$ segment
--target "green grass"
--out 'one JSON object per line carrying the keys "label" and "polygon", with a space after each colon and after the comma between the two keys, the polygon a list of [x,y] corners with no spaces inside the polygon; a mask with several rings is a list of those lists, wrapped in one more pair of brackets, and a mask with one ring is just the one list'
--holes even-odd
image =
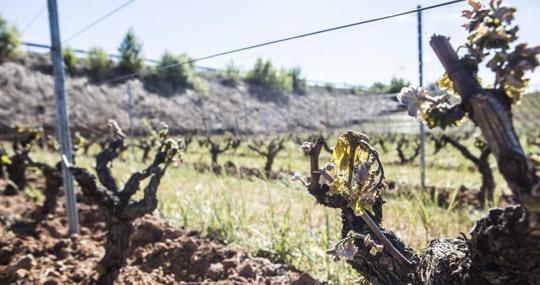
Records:
{"label": "green grass", "polygon": [[[163,179],[159,192],[159,214],[175,225],[198,230],[210,237],[248,248],[253,254],[258,253],[293,265],[333,284],[349,284],[361,278],[342,261],[334,262],[326,253],[340,238],[341,223],[338,211],[325,208],[317,204],[302,186],[285,181],[270,181],[258,179],[239,179],[227,176],[217,176],[210,173],[199,173],[192,168],[192,162],[209,162],[209,153],[194,142],[189,147],[189,152],[183,156],[184,163],[171,168]],[[386,165],[387,178],[417,189],[416,194],[405,196],[390,193],[385,195],[387,202],[384,207],[383,226],[392,229],[409,245],[419,252],[431,238],[445,236],[454,237],[469,231],[475,220],[486,212],[453,205],[447,208],[438,207],[418,189],[419,181],[418,161],[408,165],[398,165],[394,147],[389,145],[389,152],[380,154]],[[468,162],[449,146],[436,155],[431,155],[432,149],[428,142],[427,153],[427,185],[456,188],[463,184],[469,187],[478,188],[480,184],[480,176]],[[276,159],[275,168],[296,171],[307,174],[308,160],[295,144],[288,142],[286,149]],[[238,165],[262,167],[265,160],[248,150],[244,142],[235,153],[229,151],[219,157],[220,164],[229,160]],[[123,155],[125,160],[114,162],[113,171],[121,182],[125,182],[132,170],[144,168],[139,160],[131,161],[131,152],[127,151]],[[38,152],[32,156],[39,160],[53,161],[58,158],[50,152]],[[508,190],[500,175],[496,172],[497,195]],[[93,167],[93,158],[80,157],[76,164],[88,167]],[[320,160],[328,160],[330,155],[325,152]],[[136,150],[136,157],[140,158],[140,152]],[[472,145],[472,139],[466,143]]]}

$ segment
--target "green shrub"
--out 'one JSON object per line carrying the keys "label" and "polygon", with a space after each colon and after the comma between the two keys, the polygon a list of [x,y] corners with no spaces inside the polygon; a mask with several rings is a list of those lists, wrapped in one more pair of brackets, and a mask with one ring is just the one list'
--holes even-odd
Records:
{"label": "green shrub", "polygon": [[89,51],[86,59],[90,73],[91,77],[95,79],[95,80],[99,80],[103,79],[105,75],[109,70],[112,64],[111,60],[110,60],[106,51],[101,48],[97,47],[92,47]]}
{"label": "green shrub", "polygon": [[65,66],[68,71],[68,73],[73,74],[76,72],[76,68],[78,60],[77,56],[74,49],[70,48],[65,48],[63,52],[63,57]]}
{"label": "green shrub", "polygon": [[289,76],[291,77],[292,83],[292,89],[294,93],[299,94],[304,94],[306,90],[306,81],[301,75],[301,68],[299,67],[295,67],[289,70]]}
{"label": "green shrub", "polygon": [[18,29],[14,26],[9,26],[7,22],[4,18],[0,17],[0,62],[12,58],[16,54],[17,50],[20,45],[20,35]]}
{"label": "green shrub", "polygon": [[[157,66],[157,74],[159,78],[165,82],[169,83],[173,88],[194,88],[194,82],[196,78],[194,67],[192,63],[187,63],[190,59],[187,55],[183,54],[179,55],[176,55],[166,51],[162,56]],[[168,66],[172,66],[168,68],[163,68]]]}
{"label": "green shrub", "polygon": [[270,60],[265,60],[258,58],[252,70],[249,71],[246,77],[246,81],[252,84],[263,86],[270,88],[275,91],[282,92],[293,92],[293,81],[288,71],[284,69],[278,70],[274,68]]}
{"label": "green shrub", "polygon": [[270,87],[274,89],[275,90],[289,93],[293,92],[293,80],[291,76],[287,70],[285,69],[280,69],[276,74],[275,79],[271,78],[270,83]]}
{"label": "green shrub", "polygon": [[137,72],[141,70],[143,66],[142,49],[142,44],[137,38],[131,28],[127,33],[122,42],[118,50],[120,54],[119,66],[123,72],[128,73],[132,73]]}
{"label": "green shrub", "polygon": [[201,78],[196,77],[193,81],[193,89],[203,97],[207,97],[210,93],[210,91],[208,87],[205,83],[205,82],[200,79]]}
{"label": "green shrub", "polygon": [[376,82],[370,87],[368,91],[371,93],[384,94],[390,94],[399,93],[403,87],[407,87],[411,84],[410,83],[402,78],[392,77],[392,78],[389,84],[387,85],[381,82]]}
{"label": "green shrub", "polygon": [[225,70],[220,74],[223,78],[223,82],[228,85],[235,86],[237,86],[240,82],[242,80],[241,75],[240,69],[235,65],[233,61],[230,61],[227,65]]}

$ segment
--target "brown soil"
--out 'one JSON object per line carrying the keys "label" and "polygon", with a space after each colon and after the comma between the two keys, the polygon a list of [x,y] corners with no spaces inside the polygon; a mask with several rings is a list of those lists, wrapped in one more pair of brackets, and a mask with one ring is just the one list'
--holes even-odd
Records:
{"label": "brown soil", "polygon": [[[0,284],[93,284],[97,277],[96,264],[104,253],[105,223],[102,215],[97,207],[88,203],[84,197],[79,197],[79,208],[81,228],[81,234],[69,237],[67,233],[67,221],[61,212],[62,208],[39,223],[26,218],[39,204],[22,192],[16,196],[0,196]],[[314,278],[289,266],[274,263],[264,258],[253,257],[245,251],[235,246],[225,245],[200,237],[199,232],[173,228],[164,221],[152,216],[147,216],[136,223],[136,230],[132,237],[133,251],[129,259],[128,266],[122,269],[116,284],[319,284]]]}

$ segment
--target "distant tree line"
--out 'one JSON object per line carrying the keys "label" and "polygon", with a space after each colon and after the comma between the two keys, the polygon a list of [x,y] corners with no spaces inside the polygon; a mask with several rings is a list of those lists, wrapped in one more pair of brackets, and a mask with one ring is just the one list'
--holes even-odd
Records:
{"label": "distant tree line", "polygon": [[[185,54],[176,54],[169,51],[165,51],[155,66],[146,65],[144,60],[143,43],[135,34],[133,29],[129,29],[118,47],[118,60],[113,61],[102,47],[95,46],[89,49],[86,58],[82,59],[78,58],[74,49],[68,47],[63,50],[64,62],[67,73],[71,75],[88,75],[92,81],[99,82],[119,76],[141,72],[150,78],[166,84],[173,90],[190,89],[207,93],[207,88],[203,82],[197,75],[191,58]],[[265,87],[275,92],[285,94],[305,94],[307,86],[300,67],[295,67],[288,69],[276,67],[269,59],[258,58],[252,68],[244,73],[231,61],[224,70],[219,72],[222,84],[234,87],[238,86],[242,81],[254,86]],[[16,27],[8,24],[6,20],[0,17],[0,63],[15,57],[21,44],[20,33]],[[378,81],[368,88],[351,88],[351,93],[391,93],[397,93],[404,87],[410,84],[403,79],[394,77],[388,85]],[[332,91],[332,87],[328,85],[327,90]]]}

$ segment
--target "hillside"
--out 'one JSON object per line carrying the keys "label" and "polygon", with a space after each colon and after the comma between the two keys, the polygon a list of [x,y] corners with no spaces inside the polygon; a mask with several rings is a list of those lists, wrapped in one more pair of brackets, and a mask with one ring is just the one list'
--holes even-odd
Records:
{"label": "hillside", "polygon": [[[254,86],[241,82],[236,88],[224,83],[218,74],[206,72],[198,75],[208,87],[208,94],[201,94],[191,90],[169,90],[147,78],[143,81],[133,78],[129,83],[132,96],[135,131],[145,119],[155,126],[161,121],[167,122],[174,133],[220,133],[228,131],[244,134],[284,133],[334,129],[362,125],[362,130],[390,132],[416,132],[417,123],[406,115],[402,106],[395,100],[393,95],[362,95],[352,94],[348,90],[309,86],[305,95],[278,94],[260,86]],[[13,61],[0,64],[0,129],[5,135],[15,123],[38,126],[42,122],[46,129],[53,131],[55,124],[55,110],[50,60],[46,56],[38,54],[27,54]],[[85,76],[67,77],[66,84],[69,100],[71,126],[76,130],[86,133],[102,129],[107,119],[115,119],[125,128],[129,125],[127,82],[96,85]],[[516,125],[520,127],[531,127],[538,123],[538,107],[540,96],[526,96],[515,112]]]}
{"label": "hillside", "polygon": [[[347,126],[384,114],[397,112],[401,107],[391,96],[365,96],[351,94],[343,90],[331,90],[321,87],[309,87],[305,95],[285,95],[272,93],[268,89],[243,83],[235,87],[224,85],[216,74],[203,73],[199,75],[210,90],[207,94],[200,94],[190,90],[167,94],[154,87],[150,88],[138,79],[134,79],[129,82],[133,98],[133,113],[135,127],[145,119],[156,125],[160,120],[168,123],[173,131],[181,133],[200,133],[229,131],[243,133],[270,133],[295,132]],[[53,93],[53,79],[48,59],[42,55],[30,54],[21,59],[0,64],[0,128],[4,130],[15,123],[32,124],[42,121],[47,128],[54,127],[55,117],[55,109]],[[67,78],[66,85],[69,98],[69,108],[72,127],[79,130],[99,129],[108,118],[115,119],[123,126],[128,126],[127,84],[99,85],[92,83],[84,76]]]}

